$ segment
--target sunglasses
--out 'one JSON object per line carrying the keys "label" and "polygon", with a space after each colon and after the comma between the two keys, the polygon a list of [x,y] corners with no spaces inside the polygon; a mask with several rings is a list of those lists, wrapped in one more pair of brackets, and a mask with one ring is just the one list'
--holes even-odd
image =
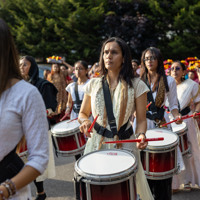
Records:
{"label": "sunglasses", "polygon": [[180,67],[173,67],[172,66],[171,71],[178,71],[182,68]]}

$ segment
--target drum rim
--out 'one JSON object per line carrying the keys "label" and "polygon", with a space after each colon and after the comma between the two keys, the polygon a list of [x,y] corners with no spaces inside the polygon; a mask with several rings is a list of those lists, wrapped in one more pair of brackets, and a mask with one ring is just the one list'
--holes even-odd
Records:
{"label": "drum rim", "polygon": [[[56,130],[53,131],[53,128],[56,126],[57,126],[62,123],[66,122],[67,124],[67,121],[71,121],[70,120],[67,120],[60,122],[51,127],[51,131],[53,135],[58,136],[63,134],[67,134],[69,135],[67,136],[71,136],[69,134],[72,134],[77,133],[77,130],[79,130],[79,126],[74,128],[73,130],[58,131],[54,131]],[[63,135],[62,137],[64,137]]]}
{"label": "drum rim", "polygon": [[[159,130],[164,130],[170,133],[170,134],[174,134],[177,138],[176,141],[173,142],[173,143],[166,145],[161,146],[149,145],[149,143],[145,150],[155,150],[153,149],[157,150],[156,149],[160,150],[164,149],[162,150],[167,149],[165,150],[173,148],[178,145],[179,141],[179,137],[176,133],[171,131],[168,129],[163,128],[159,128]],[[146,131],[150,130],[148,131],[157,130],[158,130],[158,128],[152,128],[154,129],[149,129]]]}
{"label": "drum rim", "polygon": [[[185,128],[178,131],[177,131],[172,132],[178,134],[176,135],[187,134],[188,130],[187,125]],[[173,129],[172,128],[172,130],[173,130]]]}
{"label": "drum rim", "polygon": [[[173,126],[171,126],[172,132],[177,134],[180,135],[185,134],[183,133],[187,134],[188,130],[187,123],[183,122],[182,123],[182,124],[180,125],[185,124],[185,127],[177,131],[173,131]],[[177,124],[177,126],[178,126],[178,125]]]}
{"label": "drum rim", "polygon": [[[114,149],[105,149],[101,150],[97,150],[89,153],[83,156],[76,161],[75,166],[75,172],[85,180],[86,183],[87,181],[99,184],[100,183],[102,184],[106,182],[112,182],[119,180],[127,180],[130,176],[134,176],[136,173],[138,169],[137,159],[136,159],[135,155],[130,152],[126,150]],[[96,175],[84,172],[84,171],[79,168],[78,164],[83,157],[96,152],[111,151],[113,151],[111,150],[118,151],[127,153],[130,155],[135,158],[135,163],[130,167],[122,172],[116,173],[114,173],[110,175],[109,174],[105,175]]]}

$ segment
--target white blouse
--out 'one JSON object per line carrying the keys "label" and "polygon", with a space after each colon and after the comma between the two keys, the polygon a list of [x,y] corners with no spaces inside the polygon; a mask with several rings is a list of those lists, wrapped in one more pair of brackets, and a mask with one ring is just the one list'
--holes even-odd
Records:
{"label": "white blouse", "polygon": [[199,84],[194,81],[190,79],[188,79],[182,82],[182,83],[177,85],[177,91],[178,99],[180,104],[180,108],[181,110],[190,105],[191,101],[192,98],[195,104],[196,103],[200,102],[200,101]]}
{"label": "white blouse", "polygon": [[[77,100],[76,99],[75,92],[75,82],[72,82],[74,83],[70,83],[66,88],[66,91],[71,94],[72,100],[73,101]],[[82,100],[83,100],[85,89],[86,84],[91,80],[89,78],[84,84],[80,85],[78,85],[78,91],[79,99]],[[70,119],[74,119],[78,117],[78,114],[75,113],[73,109],[72,110],[70,115]]]}
{"label": "white blouse", "polygon": [[41,173],[43,173],[47,165],[48,161],[48,126],[45,106],[41,96],[39,92],[35,87],[28,83],[23,80],[21,80],[14,85],[10,88],[3,92],[0,98],[0,157],[0,161],[10,152],[15,148],[21,139],[24,134],[27,142],[28,153],[29,151],[28,161],[26,164],[36,169]]}

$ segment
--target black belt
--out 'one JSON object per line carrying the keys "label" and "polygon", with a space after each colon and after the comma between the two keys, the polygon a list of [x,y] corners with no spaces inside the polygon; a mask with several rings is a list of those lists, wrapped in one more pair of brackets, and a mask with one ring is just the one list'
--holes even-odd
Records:
{"label": "black belt", "polygon": [[182,112],[180,112],[182,116],[186,115],[191,111],[189,106],[185,107],[185,108],[180,111]]}
{"label": "black belt", "polygon": [[20,157],[16,154],[16,148],[10,152],[1,162],[0,160],[0,183],[4,182],[7,179],[9,179],[13,177],[23,168],[24,164]]}
{"label": "black belt", "polygon": [[[133,129],[131,125],[125,132],[125,130],[127,126],[128,122],[122,126],[119,131],[117,135],[119,136],[119,139],[129,139],[133,133]],[[107,129],[101,126],[96,122],[94,126],[94,128],[97,132],[98,134],[108,138],[113,138],[113,133]]]}

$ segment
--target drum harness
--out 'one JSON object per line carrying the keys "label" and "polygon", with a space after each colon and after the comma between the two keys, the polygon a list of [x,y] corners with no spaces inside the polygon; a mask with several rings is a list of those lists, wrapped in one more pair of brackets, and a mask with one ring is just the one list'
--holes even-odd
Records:
{"label": "drum harness", "polygon": [[126,130],[129,121],[122,126],[118,132],[117,130],[116,121],[113,112],[113,108],[111,96],[109,88],[109,86],[106,79],[104,78],[103,77],[102,81],[104,98],[106,109],[108,119],[108,123],[110,127],[111,131],[98,124],[97,122],[95,123],[94,128],[100,136],[101,135],[103,136],[101,137],[114,138],[114,140],[124,139],[128,139],[133,133],[132,125],[131,127]]}
{"label": "drum harness", "polygon": [[152,102],[152,103],[149,108],[150,112],[151,110],[152,112],[151,114],[148,110],[146,113],[146,117],[151,120],[153,120],[156,127],[159,127],[160,124],[163,119],[165,110],[163,107],[159,108],[160,107],[156,107],[155,102],[153,98],[152,92],[149,84],[146,81],[146,83],[150,90],[147,94],[147,96],[148,102]]}
{"label": "drum harness", "polygon": [[74,102],[73,100],[73,109],[76,114],[78,114],[80,110],[82,102],[82,100],[80,100],[78,92],[78,85],[76,81],[75,84],[75,96],[76,98]]}

